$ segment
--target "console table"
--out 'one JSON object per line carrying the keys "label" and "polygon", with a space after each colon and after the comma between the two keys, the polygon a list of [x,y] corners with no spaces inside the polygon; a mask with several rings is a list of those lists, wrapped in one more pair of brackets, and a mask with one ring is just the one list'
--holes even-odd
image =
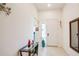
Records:
{"label": "console table", "polygon": [[22,54],[22,52],[27,52],[28,54],[28,56],[34,56],[36,53],[38,56],[38,42],[35,43],[30,45],[32,46],[28,47],[28,45],[27,45],[23,47],[19,50],[20,54],[20,56],[24,56]]}

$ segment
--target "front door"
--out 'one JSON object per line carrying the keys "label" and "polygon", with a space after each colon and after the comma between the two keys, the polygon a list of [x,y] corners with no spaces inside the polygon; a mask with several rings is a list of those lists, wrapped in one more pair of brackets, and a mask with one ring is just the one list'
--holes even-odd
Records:
{"label": "front door", "polygon": [[57,45],[58,41],[58,33],[59,29],[58,31],[59,27],[58,29],[58,24],[57,20],[51,19],[47,20],[46,21],[46,26],[47,38],[47,45],[50,46]]}

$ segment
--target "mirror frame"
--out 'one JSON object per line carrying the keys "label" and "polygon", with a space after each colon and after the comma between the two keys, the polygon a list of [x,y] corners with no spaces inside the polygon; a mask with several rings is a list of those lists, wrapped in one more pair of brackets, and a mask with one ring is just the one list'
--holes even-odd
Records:
{"label": "mirror frame", "polygon": [[71,48],[77,52],[79,53],[79,33],[78,36],[78,50],[74,48],[71,44],[72,42],[71,36],[71,32],[72,28],[71,30],[71,24],[74,22],[78,21],[78,34],[79,32],[79,18],[77,18],[69,22],[70,34],[70,48]]}

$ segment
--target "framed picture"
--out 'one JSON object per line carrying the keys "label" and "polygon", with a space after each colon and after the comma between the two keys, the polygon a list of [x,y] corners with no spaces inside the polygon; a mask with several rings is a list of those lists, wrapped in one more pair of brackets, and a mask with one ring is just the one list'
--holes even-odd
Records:
{"label": "framed picture", "polygon": [[38,31],[39,31],[39,27],[36,27],[35,30]]}

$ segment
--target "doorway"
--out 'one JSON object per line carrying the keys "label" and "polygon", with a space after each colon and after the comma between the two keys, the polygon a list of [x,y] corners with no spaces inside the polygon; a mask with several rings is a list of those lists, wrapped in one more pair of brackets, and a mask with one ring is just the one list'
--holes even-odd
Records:
{"label": "doorway", "polygon": [[45,47],[46,45],[46,24],[42,24],[42,47]]}
{"label": "doorway", "polygon": [[41,39],[45,41],[45,46],[58,46],[61,33],[59,36],[60,30],[59,25],[59,21],[56,19],[45,19],[47,20],[42,20],[41,23]]}

